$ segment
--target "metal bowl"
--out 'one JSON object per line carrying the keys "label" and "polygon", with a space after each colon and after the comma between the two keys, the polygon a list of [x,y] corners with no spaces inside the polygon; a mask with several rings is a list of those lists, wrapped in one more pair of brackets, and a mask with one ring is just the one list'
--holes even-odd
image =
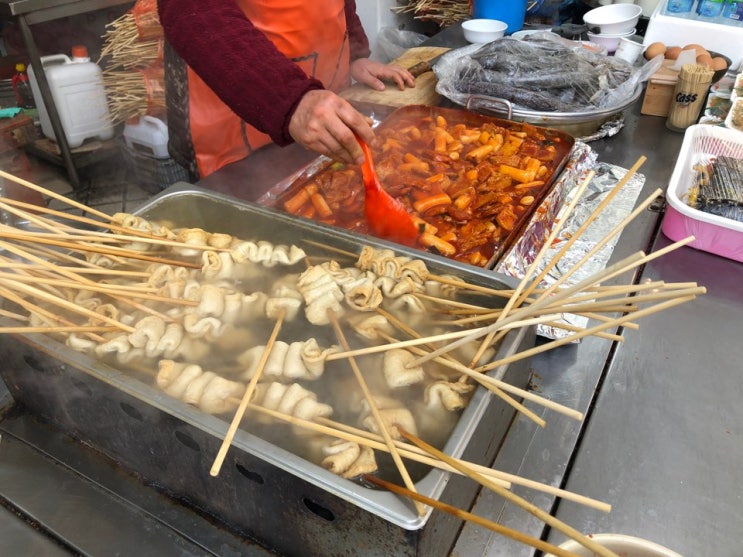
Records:
{"label": "metal bowl", "polygon": [[590,136],[608,122],[620,119],[623,113],[639,99],[643,91],[643,86],[640,82],[636,87],[632,95],[627,99],[615,107],[578,112],[543,112],[514,107],[511,102],[503,99],[478,95],[471,95],[466,104],[467,110],[482,111],[511,120],[519,121],[563,131],[578,139]]}

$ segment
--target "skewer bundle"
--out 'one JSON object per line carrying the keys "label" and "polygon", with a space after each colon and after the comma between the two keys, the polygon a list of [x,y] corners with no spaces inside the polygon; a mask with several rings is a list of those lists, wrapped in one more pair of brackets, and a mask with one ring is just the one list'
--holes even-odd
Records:
{"label": "skewer bundle", "polygon": [[412,13],[414,18],[421,21],[428,21],[436,23],[441,27],[446,27],[470,17],[471,13],[469,0],[407,0],[406,5],[391,8],[394,13]]}
{"label": "skewer bundle", "polygon": [[[85,210],[91,217],[73,217],[0,197],[0,210],[29,221],[35,231],[0,226],[0,248],[7,253],[0,279],[0,295],[14,305],[1,313],[14,324],[0,329],[0,333],[44,332],[64,337],[68,346],[105,358],[115,354],[118,366],[136,366],[135,360],[120,357],[127,354],[159,360],[156,384],[168,394],[210,412],[236,411],[211,471],[216,476],[237,430],[257,423],[257,417],[290,424],[311,443],[322,442],[327,466],[341,475],[367,473],[374,469],[366,459],[376,451],[390,454],[406,487],[377,482],[414,500],[421,514],[427,504],[442,508],[418,494],[404,464],[407,459],[466,475],[523,507],[523,502],[502,492],[513,482],[608,511],[607,504],[436,453],[412,431],[406,409],[375,394],[356,362],[377,354],[390,355],[404,350],[408,356],[394,365],[411,372],[430,361],[453,375],[436,383],[436,403],[455,413],[463,407],[473,384],[480,385],[544,428],[546,421],[520,403],[521,398],[580,421],[583,414],[484,374],[488,371],[591,335],[622,341],[614,331],[623,326],[637,326],[635,320],[694,299],[705,290],[693,283],[669,284],[661,282],[609,286],[605,283],[693,240],[689,238],[652,254],[636,253],[568,288],[560,281],[546,288],[539,286],[543,273],[535,274],[545,251],[540,252],[517,287],[507,292],[430,273],[421,261],[364,246],[359,255],[324,246],[328,254],[348,256],[355,264],[346,268],[333,259],[312,265],[302,250],[242,241],[225,234],[173,229],[128,214],[107,215],[1,171],[0,176]],[[287,356],[292,350],[305,369],[334,362],[347,363],[364,396],[359,405],[367,408],[363,428],[331,421],[327,405],[293,378],[305,376],[302,370],[275,376],[296,367]],[[194,363],[211,363],[204,348],[222,338],[219,318],[229,313],[236,319],[255,320],[257,312],[274,323],[270,337],[250,357],[255,364],[233,379]],[[494,360],[486,355],[508,330],[551,322],[564,312],[591,316],[598,324],[571,332],[567,337]],[[270,296],[223,290],[221,268],[238,274],[246,261],[268,267],[305,263],[306,269],[275,284]],[[310,324],[331,327],[340,346],[324,349],[312,343],[300,346],[278,339],[302,307]],[[441,334],[420,333],[416,320],[398,318],[390,309],[395,303],[408,308],[425,307],[455,329]],[[558,555],[557,549],[462,513],[457,515]],[[506,296],[507,304],[499,309],[452,297],[455,292],[475,292],[475,300]],[[538,516],[603,556],[612,554],[595,548],[588,538],[536,512]],[[341,322],[362,337],[385,341],[361,348],[351,347]],[[206,264],[217,264],[214,284],[193,284],[194,273],[206,275]],[[106,233],[79,229],[79,224],[110,230]],[[70,219],[70,225],[48,218],[43,214]],[[246,425],[244,415],[249,409],[252,421]],[[618,234],[630,218],[609,234]],[[137,312],[133,320],[124,308]]]}
{"label": "skewer bundle", "polygon": [[155,0],[138,0],[132,9],[122,16],[106,26],[107,30],[103,37],[103,46],[99,62],[104,69],[103,76],[104,87],[108,98],[112,121],[117,124],[130,118],[147,114],[156,115],[164,113],[165,107],[163,59],[164,39],[157,12],[157,4]]}
{"label": "skewer bundle", "polygon": [[145,68],[134,68],[126,70],[105,69],[103,73],[104,87],[107,93],[109,109],[113,123],[120,123],[137,116],[163,114],[166,109],[164,74],[162,66],[158,62]]}

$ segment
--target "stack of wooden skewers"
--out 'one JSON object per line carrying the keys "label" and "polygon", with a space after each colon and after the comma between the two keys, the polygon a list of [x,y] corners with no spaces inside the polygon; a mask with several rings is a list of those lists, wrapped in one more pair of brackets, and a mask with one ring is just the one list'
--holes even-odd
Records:
{"label": "stack of wooden skewers", "polygon": [[398,13],[412,13],[414,18],[421,21],[433,22],[441,27],[445,27],[468,18],[471,16],[471,2],[467,0],[407,0],[405,5],[393,7],[392,11]]}
{"label": "stack of wooden skewers", "polygon": [[[333,309],[327,315],[342,349],[327,356],[327,360],[347,360],[378,426],[378,434],[322,417],[309,420],[258,405],[252,399],[287,312],[283,308],[275,315],[275,324],[256,369],[241,396],[232,396],[235,412],[210,473],[217,475],[238,428],[246,428],[243,418],[246,410],[309,430],[390,454],[406,486],[398,486],[369,474],[364,480],[412,499],[422,515],[432,507],[470,521],[554,555],[570,554],[548,543],[418,494],[403,459],[411,460],[464,475],[495,492],[601,556],[614,554],[509,490],[511,483],[529,487],[608,512],[610,505],[557,488],[448,456],[398,425],[390,427],[381,419],[379,408],[355,360],[363,356],[405,347],[418,356],[408,367],[433,360],[461,374],[460,382],[476,382],[543,427],[547,423],[518,400],[525,399],[573,419],[583,420],[581,413],[492,377],[487,372],[594,334],[618,342],[623,338],[614,331],[621,327],[637,327],[636,320],[694,299],[706,290],[693,283],[671,284],[661,282],[608,286],[603,284],[694,240],[690,237],[651,254],[636,253],[567,288],[563,284],[573,272],[658,197],[655,191],[566,274],[549,287],[540,287],[542,279],[641,166],[640,159],[541,273],[535,272],[560,230],[556,225],[519,284],[512,290],[492,289],[450,277],[429,275],[428,279],[464,290],[507,298],[503,308],[496,310],[423,294],[416,294],[458,318],[453,322],[462,328],[475,323],[478,327],[435,336],[423,336],[389,314],[385,315],[406,340],[383,333],[386,343],[354,350],[350,347]],[[68,289],[89,291],[152,314],[147,301],[185,306],[199,303],[192,300],[170,298],[126,283],[148,275],[142,270],[121,271],[96,266],[79,255],[93,253],[114,259],[160,263],[198,269],[201,264],[130,247],[139,243],[158,246],[162,251],[174,248],[213,249],[155,236],[151,232],[120,225],[110,216],[0,170],[1,177],[71,205],[89,216],[77,216],[0,197],[0,211],[29,223],[35,231],[0,225],[0,241],[5,269],[0,275],[0,295],[19,309],[1,309],[2,316],[14,323],[0,328],[0,333],[82,334],[99,341],[110,331],[134,332],[134,328],[109,315],[95,313],[69,300]],[[512,329],[553,322],[563,313],[586,315],[598,324],[570,331],[568,336],[480,365],[480,355]],[[481,348],[467,365],[449,356],[454,349],[477,340]],[[566,210],[569,215],[592,178],[589,174]],[[116,278],[107,283],[95,277]],[[65,315],[54,312],[51,307],[61,308]]]}
{"label": "stack of wooden skewers", "polygon": [[165,95],[163,61],[164,39],[157,12],[157,4],[155,0],[138,0],[133,8],[119,18],[107,25],[107,30],[103,38],[103,46],[98,64],[103,68],[103,79],[112,120],[116,124],[137,116],[141,116],[146,114],[156,116],[165,113]]}

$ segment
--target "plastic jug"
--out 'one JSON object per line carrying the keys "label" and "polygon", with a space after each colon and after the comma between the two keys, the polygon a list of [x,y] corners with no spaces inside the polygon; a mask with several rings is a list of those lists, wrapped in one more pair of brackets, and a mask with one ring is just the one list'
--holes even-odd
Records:
{"label": "plastic jug", "polygon": [[[70,148],[78,147],[87,139],[112,139],[114,133],[104,89],[102,71],[98,65],[90,61],[86,47],[82,46],[73,46],[71,58],[64,54],[60,54],[41,57],[42,65]],[[43,102],[33,68],[29,67],[28,72],[43,134],[49,139],[56,139],[47,110]]]}
{"label": "plastic jug", "polygon": [[124,128],[123,135],[126,145],[132,149],[156,158],[165,159],[170,158],[167,146],[169,138],[167,124],[160,119],[149,115],[145,115],[136,120],[126,123]]}

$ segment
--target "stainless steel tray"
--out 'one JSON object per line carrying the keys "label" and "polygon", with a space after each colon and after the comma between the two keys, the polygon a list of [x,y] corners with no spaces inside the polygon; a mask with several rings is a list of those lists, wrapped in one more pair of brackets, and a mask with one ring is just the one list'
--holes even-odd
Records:
{"label": "stainless steel tray", "polygon": [[[121,371],[67,347],[43,334],[13,336],[0,335],[0,355],[6,363],[0,372],[14,400],[86,444],[114,459],[126,470],[241,533],[287,555],[330,555],[342,549],[344,555],[446,555],[460,526],[460,521],[440,512],[419,517],[410,503],[386,492],[372,490],[338,476],[246,431],[238,430],[219,477],[210,477],[209,470],[229,425],[225,420],[202,412]],[[151,200],[138,214],[149,219],[167,219],[176,226],[202,227],[210,231],[255,238],[265,237],[276,243],[297,243],[304,238],[356,253],[362,243],[423,259],[433,272],[455,274],[471,282],[497,288],[512,288],[510,278],[395,245],[316,225],[268,209],[178,183]],[[512,408],[478,388],[443,450],[474,462],[491,463],[513,416]],[[419,492],[465,509],[470,508],[478,490],[473,481],[433,469],[415,484]],[[504,357],[533,345],[534,330],[521,328],[506,335],[496,357]],[[526,361],[494,370],[493,375],[524,388],[530,377]]]}

